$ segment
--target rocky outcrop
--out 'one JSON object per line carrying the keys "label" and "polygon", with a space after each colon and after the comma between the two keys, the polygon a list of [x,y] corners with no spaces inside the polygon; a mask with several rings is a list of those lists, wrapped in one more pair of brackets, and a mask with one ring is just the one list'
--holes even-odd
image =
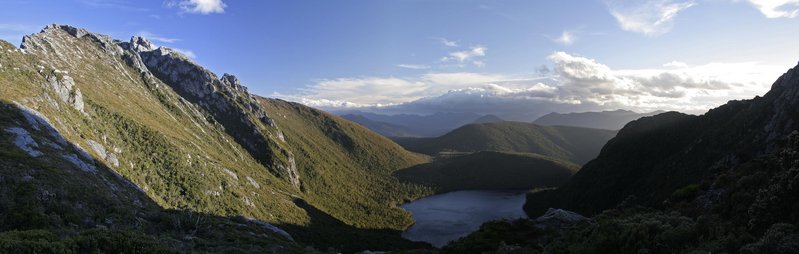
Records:
{"label": "rocky outcrop", "polygon": [[5,132],[12,134],[15,136],[13,144],[28,154],[33,157],[37,157],[43,154],[39,149],[39,144],[36,142],[28,131],[22,128],[17,127],[13,127],[5,130]]}
{"label": "rocky outcrop", "polygon": [[564,231],[580,222],[588,220],[587,218],[581,215],[567,210],[550,208],[545,212],[545,214],[535,219],[536,226],[542,229],[546,229],[558,231]]}
{"label": "rocky outcrop", "polygon": [[293,154],[283,147],[283,141],[274,140],[270,137],[282,135],[272,120],[256,100],[240,82],[237,77],[225,73],[221,78],[217,78],[216,74],[202,67],[181,53],[169,48],[163,47],[156,48],[150,41],[141,37],[132,37],[130,42],[122,45],[137,53],[144,66],[136,66],[139,62],[132,56],[128,62],[133,63],[134,68],[144,68],[173,89],[185,99],[210,113],[224,128],[227,133],[236,139],[251,155],[273,171],[273,173],[288,180],[295,186],[299,186],[299,176],[295,164]]}
{"label": "rocky outcrop", "polygon": [[111,36],[88,32],[87,30],[66,25],[51,24],[42,29],[39,33],[31,35],[24,36],[20,48],[29,51],[33,51],[46,52],[46,54],[54,54],[60,58],[67,57],[64,53],[65,49],[69,49],[69,45],[58,45],[57,41],[52,38],[58,38],[60,32],[64,31],[69,35],[78,38],[87,37],[98,44],[102,50],[111,55],[122,55],[123,49],[118,45],[122,41],[114,40]]}
{"label": "rocky outcrop", "polygon": [[60,100],[65,103],[71,106],[76,110],[84,114],[85,114],[83,96],[80,90],[76,86],[74,81],[71,77],[56,70],[51,73],[46,75],[47,84]]}

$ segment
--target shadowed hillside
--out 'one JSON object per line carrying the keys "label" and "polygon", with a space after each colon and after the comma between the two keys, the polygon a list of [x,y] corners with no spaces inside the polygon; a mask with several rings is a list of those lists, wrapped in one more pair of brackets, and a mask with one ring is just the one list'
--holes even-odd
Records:
{"label": "shadowed hillside", "polygon": [[552,126],[570,126],[614,130],[618,130],[622,128],[628,123],[639,118],[649,116],[655,115],[665,112],[663,111],[657,111],[645,113],[641,113],[625,110],[617,110],[613,111],[591,112],[569,113],[551,113],[540,117],[532,122],[536,124]]}
{"label": "shadowed hillside", "polygon": [[583,164],[595,157],[604,143],[615,135],[615,131],[574,127],[556,126],[541,126],[533,124],[518,122],[498,122],[494,123],[472,124],[464,126],[442,136],[434,138],[395,138],[397,142],[409,150],[431,155],[437,155],[443,152],[460,152],[497,151],[538,154],[572,162],[576,164]]}
{"label": "shadowed hillside", "polygon": [[471,154],[442,159],[431,163],[418,165],[407,169],[400,170],[395,173],[400,179],[424,184],[430,186],[435,187],[437,191],[444,192],[456,190],[479,189],[529,189],[559,186],[578,170],[579,166],[572,163],[535,154],[510,153],[489,151],[484,151]]}

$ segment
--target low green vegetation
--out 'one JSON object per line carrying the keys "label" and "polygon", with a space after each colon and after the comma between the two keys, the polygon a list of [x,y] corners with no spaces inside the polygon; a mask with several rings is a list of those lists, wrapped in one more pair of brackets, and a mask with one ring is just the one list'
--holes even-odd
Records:
{"label": "low green vegetation", "polygon": [[[162,208],[134,185],[114,173],[102,163],[93,163],[98,172],[86,172],[64,158],[61,154],[78,152],[68,144],[57,150],[44,146],[46,140],[56,140],[44,126],[34,129],[13,105],[2,103],[0,107],[0,171],[4,172],[0,180],[0,253],[169,253],[195,251],[203,252],[254,251],[268,251],[278,248],[291,252],[314,252],[258,224],[241,217],[228,217],[196,212],[189,210],[167,210]],[[37,148],[44,153],[37,157],[32,157],[12,143],[17,137],[5,130],[11,127],[22,127],[40,144]]]}
{"label": "low green vegetation", "polygon": [[484,151],[465,155],[442,158],[430,163],[419,165],[398,171],[394,174],[401,179],[422,184],[433,187],[440,192],[473,189],[529,189],[559,186],[578,170],[579,166],[569,162],[535,154],[512,153],[489,151]]}
{"label": "low green vegetation", "polygon": [[[366,229],[387,229],[383,231],[373,231],[375,237],[386,238],[387,233],[396,238],[394,241],[404,241],[399,238],[399,233],[413,223],[409,213],[397,206],[404,202],[428,195],[433,192],[430,188],[416,184],[402,182],[391,176],[395,171],[428,161],[427,157],[409,152],[391,141],[356,124],[324,112],[286,101],[260,98],[265,109],[273,113],[277,125],[284,130],[284,134],[296,158],[302,184],[301,189],[306,201],[323,212],[331,215],[343,223]],[[337,237],[344,237],[348,233],[342,232]]]}

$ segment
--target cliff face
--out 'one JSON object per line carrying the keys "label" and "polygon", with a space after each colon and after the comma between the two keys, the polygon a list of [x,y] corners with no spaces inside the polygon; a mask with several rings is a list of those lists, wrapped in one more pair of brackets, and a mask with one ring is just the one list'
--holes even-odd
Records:
{"label": "cliff face", "polygon": [[[243,216],[289,228],[289,233],[300,235],[298,240],[324,248],[328,246],[365,246],[351,239],[363,228],[389,228],[363,237],[375,237],[371,244],[390,242],[405,244],[397,232],[411,224],[409,213],[393,206],[401,201],[423,195],[424,189],[400,183],[390,175],[394,171],[426,160],[405,150],[390,141],[342,119],[301,105],[266,102],[254,95],[233,75],[225,74],[220,77],[179,52],[165,47],[157,47],[145,38],[136,37],[123,41],[66,25],[50,25],[38,33],[24,37],[20,49],[0,40],[0,101],[49,122],[50,129],[71,146],[62,153],[45,148],[58,140],[41,141],[28,127],[11,127],[1,133],[11,141],[10,149],[20,156],[61,158],[46,163],[64,163],[86,171],[108,172],[117,176],[160,207],[193,211],[216,216]],[[327,226],[314,229],[316,235],[308,233],[311,227],[320,223]],[[98,186],[95,191],[106,192],[108,188]]]}
{"label": "cliff face", "polygon": [[626,203],[658,206],[676,190],[687,185],[696,183],[716,173],[728,170],[756,158],[773,153],[782,147],[790,133],[798,128],[799,110],[799,79],[795,73],[796,66],[778,79],[766,95],[749,100],[731,101],[700,116],[693,116],[670,112],[633,121],[623,128],[614,139],[610,140],[596,159],[588,163],[568,182],[557,190],[531,194],[525,207],[530,216],[538,215],[550,207],[563,208],[586,214],[594,214],[617,205],[624,200]]}

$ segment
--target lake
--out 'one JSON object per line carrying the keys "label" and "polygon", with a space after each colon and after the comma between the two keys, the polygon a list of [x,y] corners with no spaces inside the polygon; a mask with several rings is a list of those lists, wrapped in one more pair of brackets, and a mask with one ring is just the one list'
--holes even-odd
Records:
{"label": "lake", "polygon": [[526,191],[499,191],[478,190],[474,191],[459,191],[430,196],[402,205],[403,209],[410,211],[416,223],[402,234],[403,237],[410,240],[427,242],[436,247],[441,247],[450,242],[477,230],[485,222],[498,219],[508,219],[525,218],[526,216],[522,208],[525,201]]}

